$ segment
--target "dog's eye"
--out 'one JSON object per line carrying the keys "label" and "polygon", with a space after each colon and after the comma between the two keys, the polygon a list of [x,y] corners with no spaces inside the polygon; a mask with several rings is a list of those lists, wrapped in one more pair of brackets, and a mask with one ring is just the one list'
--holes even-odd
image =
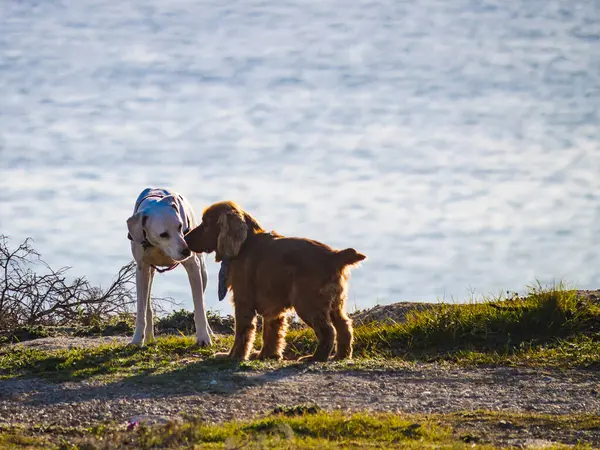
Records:
{"label": "dog's eye", "polygon": [[167,238],[169,237],[169,233],[168,232],[164,232],[159,235],[162,238]]}

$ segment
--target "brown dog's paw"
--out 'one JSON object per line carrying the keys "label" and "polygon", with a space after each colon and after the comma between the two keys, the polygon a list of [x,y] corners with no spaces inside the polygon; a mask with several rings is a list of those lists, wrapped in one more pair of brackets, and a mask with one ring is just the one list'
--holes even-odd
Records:
{"label": "brown dog's paw", "polygon": [[336,354],[333,358],[334,361],[344,361],[344,360],[348,361],[352,360],[352,355],[343,355],[345,354],[340,355]]}
{"label": "brown dog's paw", "polygon": [[252,351],[251,351],[248,358],[249,360],[253,360],[258,359],[258,357],[260,353],[258,351],[254,350]]}
{"label": "brown dog's paw", "polygon": [[216,353],[212,356],[216,359],[229,359],[233,361],[237,361],[239,362],[248,360],[248,357],[239,355],[238,354],[224,353]]}
{"label": "brown dog's paw", "polygon": [[256,355],[256,359],[261,360],[268,360],[281,361],[283,358],[284,357],[280,354],[272,354],[270,355],[266,354],[262,354],[262,352]]}

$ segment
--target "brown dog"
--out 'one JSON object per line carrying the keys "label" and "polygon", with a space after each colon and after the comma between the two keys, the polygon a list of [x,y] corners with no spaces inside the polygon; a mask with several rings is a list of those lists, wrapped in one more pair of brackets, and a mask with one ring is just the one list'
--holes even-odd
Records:
{"label": "brown dog", "polygon": [[233,292],[233,301],[235,308],[235,341],[228,357],[241,360],[248,358],[254,339],[257,312],[263,317],[263,346],[258,359],[272,358],[281,359],[285,344],[286,322],[285,311],[294,307],[299,317],[314,330],[318,339],[318,346],[311,360],[326,361],[329,357],[337,334],[336,359],[350,358],[352,354],[352,324],[345,312],[346,288],[349,267],[365,259],[364,255],[351,248],[337,251],[320,242],[299,238],[287,238],[272,232],[266,232],[255,219],[233,202],[226,201],[214,204],[204,211],[201,224],[184,237],[189,247],[194,252],[216,253],[215,261],[229,261],[227,285]]}

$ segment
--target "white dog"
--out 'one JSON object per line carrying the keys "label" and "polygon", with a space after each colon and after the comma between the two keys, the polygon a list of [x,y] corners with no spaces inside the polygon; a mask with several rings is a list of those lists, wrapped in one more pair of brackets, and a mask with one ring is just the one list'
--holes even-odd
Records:
{"label": "white dog", "polygon": [[[204,293],[207,282],[207,273],[204,255],[191,252],[184,239],[184,234],[198,225],[190,203],[180,195],[167,189],[157,189],[147,188],[141,193],[136,202],[133,215],[127,221],[133,256],[136,262],[137,313],[135,330],[131,344],[141,345],[154,339],[153,315],[150,303],[151,286],[156,270],[163,272],[174,268],[180,264],[186,269],[191,287],[194,306],[194,318],[196,330],[196,344],[209,347],[212,343],[204,305]],[[168,266],[162,270],[157,266]]]}

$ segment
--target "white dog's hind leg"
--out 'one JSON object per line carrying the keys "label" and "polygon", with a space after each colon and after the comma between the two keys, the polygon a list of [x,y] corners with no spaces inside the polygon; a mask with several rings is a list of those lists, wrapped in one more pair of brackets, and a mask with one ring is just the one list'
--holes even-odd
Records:
{"label": "white dog's hind leg", "polygon": [[[202,285],[203,293],[207,292],[206,291],[208,280],[208,275],[206,267],[205,259],[204,254],[198,254],[195,256],[197,256],[200,266],[201,275],[203,286]],[[207,326],[210,336],[214,336],[214,334],[207,320]]]}
{"label": "white dog's hind leg", "polygon": [[154,340],[154,334],[153,313],[151,301],[151,294],[153,281],[156,270],[153,268],[151,268],[150,273],[150,278],[148,282],[148,288],[147,301],[146,312],[145,327],[144,338],[143,342],[148,343]]}
{"label": "white dog's hind leg", "polygon": [[200,266],[201,274],[203,285],[203,292],[206,292],[206,290],[208,282],[208,274],[205,261],[205,257],[204,254],[199,254],[195,256],[197,256]]}
{"label": "white dog's hind leg", "polygon": [[198,256],[194,254],[183,263],[188,275],[194,303],[194,317],[196,332],[196,343],[201,346],[212,346],[212,341],[210,335],[209,328],[204,305],[204,294],[203,281],[201,273],[201,264]]}
{"label": "white dog's hind leg", "polygon": [[137,303],[136,324],[134,334],[130,344],[135,345],[142,345],[144,340],[144,336],[146,329],[146,317],[148,308],[150,287],[152,279],[152,269],[150,265],[139,261],[136,265],[136,281]]}

